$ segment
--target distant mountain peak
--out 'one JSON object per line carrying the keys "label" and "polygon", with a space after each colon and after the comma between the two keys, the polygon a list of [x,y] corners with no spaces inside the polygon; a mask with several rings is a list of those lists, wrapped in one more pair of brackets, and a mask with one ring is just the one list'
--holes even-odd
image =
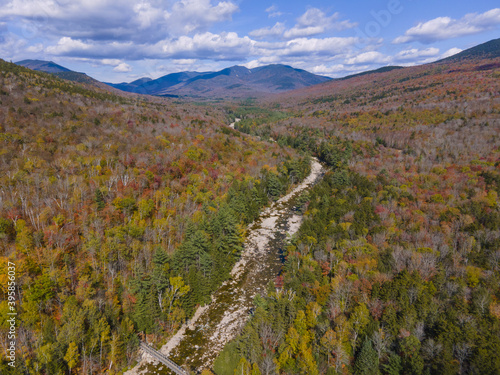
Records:
{"label": "distant mountain peak", "polygon": [[327,82],[331,78],[316,75],[301,69],[297,69],[287,65],[279,64],[271,64],[250,69],[244,66],[237,65],[225,68],[219,71],[211,72],[184,72],[172,73],[159,78],[142,83],[138,85],[138,81],[110,85],[121,90],[138,93],[156,95],[178,95],[206,97],[210,96],[219,97],[244,97],[281,92]]}
{"label": "distant mountain peak", "polygon": [[67,68],[55,63],[52,61],[48,61],[32,59],[29,59],[16,62],[17,65],[20,65],[33,70],[46,72],[47,73],[52,73],[71,72],[71,70]]}

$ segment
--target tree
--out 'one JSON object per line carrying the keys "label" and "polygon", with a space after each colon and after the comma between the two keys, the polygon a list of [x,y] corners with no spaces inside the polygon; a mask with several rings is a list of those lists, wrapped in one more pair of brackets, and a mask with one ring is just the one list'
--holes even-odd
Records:
{"label": "tree", "polygon": [[102,363],[102,359],[103,347],[111,338],[110,333],[110,327],[108,323],[104,317],[99,320],[97,330],[99,333],[100,348],[100,352],[99,363]]}
{"label": "tree", "polygon": [[54,353],[54,344],[48,343],[38,348],[37,353],[37,358],[39,362],[40,362],[47,367],[52,361]]}
{"label": "tree", "polygon": [[68,365],[70,374],[71,374],[71,370],[76,366],[78,362],[79,356],[78,346],[73,342],[72,341],[69,345],[68,349],[64,358]]}
{"label": "tree", "polygon": [[362,375],[374,375],[378,374],[378,370],[379,362],[378,355],[376,351],[373,347],[371,340],[367,338],[364,341],[360,351],[356,358],[354,365],[354,373]]}
{"label": "tree", "polygon": [[174,306],[179,303],[179,299],[187,294],[191,289],[189,285],[185,285],[184,281],[181,276],[176,277],[169,277],[170,284],[168,288],[166,289],[165,294],[163,298],[163,302],[164,306],[168,306],[167,314],[171,312],[173,307]]}
{"label": "tree", "polygon": [[97,188],[95,191],[95,198],[94,198],[97,208],[98,211],[102,211],[105,207],[105,201],[104,196],[101,190],[102,189]]}
{"label": "tree", "polygon": [[419,375],[423,372],[424,364],[423,359],[420,354],[421,343],[415,336],[411,335],[402,339],[399,344],[400,348],[403,369],[406,373]]}
{"label": "tree", "polygon": [[385,371],[388,375],[400,375],[403,370],[403,366],[402,364],[401,357],[395,353],[391,353],[391,355],[390,355],[387,363],[383,365],[383,367]]}
{"label": "tree", "polygon": [[250,375],[251,371],[251,367],[247,360],[243,357],[241,357],[241,358],[236,369],[234,371],[234,375]]}
{"label": "tree", "polygon": [[255,362],[252,366],[252,369],[250,375],[262,375],[260,370],[257,364]]}

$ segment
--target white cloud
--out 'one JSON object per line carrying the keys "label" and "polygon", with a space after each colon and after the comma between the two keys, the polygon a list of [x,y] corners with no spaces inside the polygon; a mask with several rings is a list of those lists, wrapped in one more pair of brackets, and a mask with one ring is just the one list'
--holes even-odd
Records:
{"label": "white cloud", "polygon": [[229,20],[234,13],[238,10],[238,6],[230,1],[221,1],[216,3],[211,0],[180,0],[173,2],[165,2],[160,0],[87,0],[57,1],[53,0],[8,0],[0,9],[0,20],[16,21],[20,19],[28,22],[39,31],[53,37],[70,37],[74,39],[81,39],[99,41],[109,40],[122,41],[131,41],[145,43],[153,43],[171,36],[186,34],[193,34],[206,31],[214,24]]}
{"label": "white cloud", "polygon": [[283,15],[283,13],[279,11],[277,6],[276,5],[272,5],[266,9],[267,14],[268,12],[268,17],[271,18],[278,17],[282,15]]}
{"label": "white cloud", "polygon": [[331,37],[322,39],[314,38],[300,38],[289,41],[286,43],[286,47],[279,51],[279,55],[293,55],[297,56],[299,55],[303,56],[308,54],[309,56],[316,55],[329,55],[331,56],[345,52],[351,47],[359,42],[359,38],[355,37],[347,37],[343,38],[339,37]]}
{"label": "white cloud", "polygon": [[354,74],[369,70],[374,68],[374,66],[368,64],[364,65],[355,65],[335,64],[331,65],[321,64],[322,65],[317,65],[310,69],[311,72],[315,74],[327,76],[334,78],[343,77]]}
{"label": "white cloud", "polygon": [[192,65],[196,63],[198,61],[195,59],[173,59],[173,61],[175,64],[182,65]]}
{"label": "white cloud", "polygon": [[423,23],[419,23],[418,25],[407,30],[404,35],[398,37],[393,40],[394,44],[406,43],[414,41],[419,41],[423,43],[430,43],[441,40],[449,39],[466,35],[474,34],[493,29],[500,24],[500,8],[496,8],[480,14],[474,13],[468,14],[460,19],[453,19],[449,17],[439,17]]}
{"label": "white cloud", "polygon": [[271,56],[266,56],[258,58],[258,59],[253,60],[241,65],[250,69],[271,64],[276,64],[278,63],[287,64],[287,61],[284,60],[278,56],[274,55],[269,55]]}
{"label": "white cloud", "polygon": [[[291,29],[286,29],[284,23],[278,22],[272,27],[265,27],[250,32],[249,35],[256,38],[261,39],[270,37],[273,38],[281,38],[289,40],[294,39],[308,37],[325,33],[330,30],[335,30],[339,31],[354,27],[358,25],[347,20],[339,21],[340,16],[337,12],[328,17],[322,10],[315,8],[310,8],[296,20],[296,24]],[[266,10],[271,10],[275,8],[271,7]]]}
{"label": "white cloud", "polygon": [[125,63],[121,63],[113,69],[113,71],[123,73],[127,73],[132,71],[132,70],[131,66]]}
{"label": "white cloud", "polygon": [[248,37],[240,37],[234,32],[215,34],[206,31],[205,33],[197,34],[192,37],[182,36],[173,41],[167,41],[163,43],[162,51],[165,57],[176,58],[207,58],[223,60],[233,60],[242,59],[252,54],[253,47],[255,42]]}
{"label": "white cloud", "polygon": [[329,66],[324,65],[326,64],[320,64],[322,65],[317,65],[313,67],[310,70],[312,73],[322,75],[326,75],[335,74],[339,72],[345,71],[345,66],[342,64],[337,64]]}
{"label": "white cloud", "polygon": [[181,30],[185,33],[190,33],[201,30],[206,30],[210,25],[227,20],[231,19],[232,14],[238,10],[238,8],[235,4],[226,1],[220,2],[215,6],[212,5],[210,0],[182,0],[175,3],[172,8],[172,12],[166,18],[169,23],[176,25],[176,29]]}
{"label": "white cloud", "polygon": [[103,65],[107,65],[116,66],[122,63],[122,61],[118,59],[103,59],[101,61]]}
{"label": "white cloud", "polygon": [[283,34],[285,30],[285,26],[284,23],[278,22],[272,27],[273,28],[267,27],[258,29],[250,32],[249,35],[258,39],[260,39],[268,37],[279,37]]}
{"label": "white cloud", "polygon": [[297,20],[296,26],[284,32],[283,36],[287,39],[291,39],[295,38],[304,37],[321,34],[328,30],[333,29],[338,31],[354,27],[357,25],[346,20],[341,22],[336,22],[340,16],[338,12],[328,17],[324,12],[317,8],[310,8],[301,16]]}
{"label": "white cloud", "polygon": [[383,63],[387,63],[391,61],[391,58],[377,51],[371,51],[365,52],[354,57],[346,59],[346,63],[350,65],[365,64]]}
{"label": "white cloud", "polygon": [[60,38],[57,44],[46,48],[47,53],[54,55],[101,59],[110,65],[126,56],[127,60],[160,59],[202,59],[225,60],[240,60],[255,54],[254,48],[255,42],[247,36],[240,37],[234,32],[216,34],[208,32],[198,33],[193,36],[182,36],[178,38],[166,39],[155,44],[135,44],[131,42],[93,42],[78,40],[67,37]]}
{"label": "white cloud", "polygon": [[444,58],[452,56],[459,53],[463,51],[463,50],[459,48],[454,47],[444,52],[441,56],[441,58]]}
{"label": "white cloud", "polygon": [[324,32],[325,32],[325,28],[322,26],[310,26],[306,27],[294,27],[291,29],[286,31],[283,35],[286,39],[291,39],[295,38],[306,37],[320,34]]}
{"label": "white cloud", "polygon": [[438,55],[439,53],[439,49],[434,47],[433,47],[421,50],[414,48],[401,51],[395,55],[395,59],[398,60],[413,60],[418,59],[424,57],[433,57]]}
{"label": "white cloud", "polygon": [[25,40],[21,39],[10,33],[6,33],[4,34],[0,34],[0,55],[4,59],[8,60],[12,56],[15,54],[16,56],[23,57],[17,59],[20,60],[23,58],[30,58],[30,56],[25,54],[27,44]]}

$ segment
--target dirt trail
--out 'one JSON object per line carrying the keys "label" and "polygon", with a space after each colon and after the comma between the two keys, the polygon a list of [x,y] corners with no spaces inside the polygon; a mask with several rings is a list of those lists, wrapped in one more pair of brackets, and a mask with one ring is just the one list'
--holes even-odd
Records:
{"label": "dirt trail", "polygon": [[[294,234],[300,226],[303,217],[292,212],[295,200],[302,192],[317,181],[324,174],[324,169],[317,160],[313,159],[311,165],[311,173],[305,180],[290,193],[280,199],[262,212],[259,218],[247,227],[248,233],[241,259],[236,263],[231,272],[231,279],[225,282],[221,286],[212,296],[212,301],[208,306],[200,307],[188,324],[184,325],[170,341],[162,347],[161,351],[178,364],[199,372],[202,368],[212,367],[214,361],[226,343],[235,337],[243,327],[248,317],[253,304],[254,297],[258,294],[264,294],[267,283],[278,275],[282,264],[280,257],[280,248],[285,238]],[[124,374],[133,375],[141,373],[165,373],[155,366],[141,366],[145,371],[138,371],[139,366],[151,361],[151,357],[144,356],[140,365]]]}

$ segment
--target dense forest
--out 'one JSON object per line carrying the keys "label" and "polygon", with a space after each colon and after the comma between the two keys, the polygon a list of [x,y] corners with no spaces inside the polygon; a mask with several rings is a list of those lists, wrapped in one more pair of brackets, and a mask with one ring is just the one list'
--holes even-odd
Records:
{"label": "dense forest", "polygon": [[[137,360],[139,338],[154,344],[164,343],[193,312],[195,307],[207,303],[211,292],[229,277],[229,272],[240,253],[246,225],[256,217],[263,206],[276,199],[309,172],[309,162],[292,150],[242,135],[226,126],[227,117],[220,109],[170,100],[118,95],[93,87],[70,82],[4,62],[0,62],[0,286],[1,373],[18,374],[119,373]],[[14,263],[16,272],[17,362],[13,370],[4,355],[8,346],[8,277],[6,272],[9,262]]]}
{"label": "dense forest", "polygon": [[260,113],[251,106],[239,108],[244,120],[235,125],[243,132],[274,139],[280,144],[311,152],[330,167],[330,172],[303,198],[304,221],[298,233],[287,243],[283,272],[268,287],[267,294],[255,300],[255,311],[239,338],[228,344],[216,362],[213,370],[217,375],[240,374],[500,374],[500,213],[498,201],[500,190],[500,93],[498,60],[471,60],[456,65],[441,63],[357,77],[283,95]]}
{"label": "dense forest", "polygon": [[[0,61],[0,269],[15,263],[18,361],[14,371],[2,353],[0,372],[17,374],[120,373],[137,362],[140,338],[160,348],[199,307],[210,302],[210,296],[228,277],[242,250],[247,226],[269,202],[275,201],[309,173],[309,156],[315,156],[329,169],[321,181],[297,199],[296,211],[303,215],[302,226],[284,246],[282,271],[255,300],[248,322],[238,337],[226,345],[213,367],[202,372],[220,375],[302,374],[500,374],[500,107],[499,60],[472,58],[361,75],[263,99],[237,102],[198,103],[175,99],[143,97],[70,82]],[[2,271],[0,275],[0,345],[4,354],[8,345],[8,275]],[[233,130],[227,124],[240,117]]]}

